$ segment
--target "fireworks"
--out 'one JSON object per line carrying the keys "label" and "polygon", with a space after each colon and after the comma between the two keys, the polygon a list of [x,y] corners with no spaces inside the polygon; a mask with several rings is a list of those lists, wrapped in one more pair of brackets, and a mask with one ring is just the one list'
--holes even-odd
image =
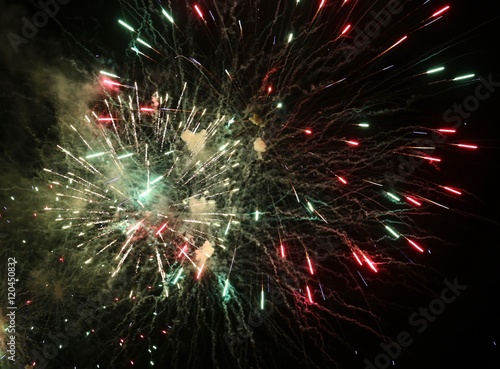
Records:
{"label": "fireworks", "polygon": [[[35,306],[55,305],[55,313],[44,318],[66,333],[68,321],[80,326],[74,340],[85,345],[89,336],[100,357],[77,355],[78,364],[123,367],[168,362],[175,367],[229,366],[242,368],[277,366],[282,357],[294,357],[316,367],[338,361],[338,340],[350,350],[360,333],[383,337],[374,307],[378,302],[367,288],[371,283],[386,283],[384,275],[421,277],[406,265],[422,260],[434,237],[418,226],[418,217],[450,207],[451,199],[467,193],[457,185],[431,177],[446,161],[446,150],[477,150],[475,142],[452,139],[461,126],[423,121],[407,112],[436,87],[479,82],[475,74],[451,75],[439,57],[422,52],[417,59],[405,60],[405,44],[424,37],[453,10],[448,6],[424,5],[416,9],[397,3],[364,5],[346,0],[335,2],[219,3],[173,4],[119,2],[122,11],[109,16],[130,44],[122,50],[126,63],[79,69],[85,80],[78,105],[86,105],[86,112],[58,111],[59,138],[46,158],[37,180],[37,224],[61,243],[58,258],[39,249],[44,261],[34,265],[29,274],[25,308],[35,325],[42,319]],[[271,335],[283,352],[268,352],[264,336]],[[43,338],[43,332],[35,331],[32,340]],[[90,318],[89,310],[99,311],[98,318]],[[65,358],[62,346],[55,354]]]}

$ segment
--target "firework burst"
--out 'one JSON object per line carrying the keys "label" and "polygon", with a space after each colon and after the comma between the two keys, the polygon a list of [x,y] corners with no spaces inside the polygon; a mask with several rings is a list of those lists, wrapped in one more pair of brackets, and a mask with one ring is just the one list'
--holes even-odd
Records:
{"label": "firework burst", "polygon": [[[448,207],[450,197],[462,195],[461,189],[431,179],[442,163],[439,149],[477,149],[477,145],[448,138],[456,129],[433,122],[424,125],[405,112],[424,95],[428,86],[468,83],[475,75],[449,76],[433,54],[401,62],[404,45],[441,21],[451,7],[426,5],[412,10],[397,2],[365,6],[355,2],[284,3],[184,4],[129,3],[119,2],[124,16],[115,23],[131,36],[125,64],[92,72],[89,83],[95,93],[84,116],[61,120],[60,139],[39,178],[44,179],[42,227],[64,231],[66,246],[74,246],[75,268],[103,271],[98,279],[111,298],[97,307],[114,312],[88,323],[90,331],[106,341],[114,364],[168,361],[174,366],[200,367],[208,359],[215,368],[229,363],[240,368],[276,366],[280,357],[295,357],[320,367],[322,362],[335,362],[336,349],[330,337],[352,345],[360,331],[383,337],[373,306],[379,303],[366,288],[370,283],[393,284],[380,275],[420,277],[405,266],[419,260],[434,239],[418,226],[417,218]],[[59,304],[78,281],[65,286],[61,279],[37,269],[32,274],[33,287]],[[285,351],[276,356],[261,344],[264,335],[271,334]],[[316,344],[304,345],[303,336]],[[338,333],[347,326],[353,333]],[[118,334],[109,335],[110,325]]]}

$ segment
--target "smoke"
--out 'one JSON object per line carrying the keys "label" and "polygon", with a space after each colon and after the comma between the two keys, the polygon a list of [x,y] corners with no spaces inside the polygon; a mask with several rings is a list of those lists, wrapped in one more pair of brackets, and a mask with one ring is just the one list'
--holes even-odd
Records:
{"label": "smoke", "polygon": [[262,153],[266,151],[267,146],[265,142],[259,137],[255,139],[254,144],[254,149],[258,154],[259,155],[259,159],[262,159]]}
{"label": "smoke", "polygon": [[213,200],[206,200],[205,196],[200,198],[201,199],[191,198],[189,200],[189,208],[192,214],[202,214],[212,212],[214,212],[216,207],[216,202]]}
{"label": "smoke", "polygon": [[181,138],[187,145],[188,150],[194,155],[200,153],[204,148],[206,143],[207,137],[207,133],[205,129],[202,129],[199,133],[195,133],[189,130],[185,130],[181,135]]}
{"label": "smoke", "polygon": [[29,178],[34,176],[52,155],[57,143],[61,141],[62,127],[67,127],[78,117],[83,117],[91,101],[97,97],[100,87],[97,83],[89,83],[89,76],[85,69],[72,60],[61,58],[65,54],[59,37],[47,33],[47,29],[39,29],[43,36],[36,36],[15,49],[7,35],[22,32],[22,19],[31,18],[36,10],[17,4],[6,4],[0,0],[1,9],[0,22],[4,31],[0,34],[0,67],[3,71],[0,84],[0,108],[3,118],[0,124],[0,165],[4,171],[15,171],[21,176]]}
{"label": "smoke", "polygon": [[198,263],[198,267],[201,267],[212,255],[214,251],[214,249],[211,243],[207,240],[206,240],[203,245],[199,249],[195,251],[195,259]]}

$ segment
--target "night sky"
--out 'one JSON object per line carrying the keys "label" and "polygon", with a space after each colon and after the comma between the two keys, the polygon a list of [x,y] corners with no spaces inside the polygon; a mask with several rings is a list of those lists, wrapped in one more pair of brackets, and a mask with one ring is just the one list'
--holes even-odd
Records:
{"label": "night sky", "polygon": [[[449,2],[451,8],[442,21],[410,36],[404,50],[396,49],[386,61],[395,65],[400,77],[388,80],[399,90],[420,96],[411,107],[392,116],[391,130],[411,120],[423,126],[443,127],[443,113],[475,93],[480,77],[493,81],[491,92],[465,120],[456,138],[480,146],[476,151],[458,151],[449,147],[437,153],[447,160],[434,172],[426,169],[417,174],[428,183],[447,183],[463,190],[464,194],[446,210],[434,206],[425,217],[417,217],[418,227],[436,238],[427,238],[430,253],[415,257],[415,263],[423,265],[407,273],[400,265],[384,267],[384,283],[373,277],[363,298],[377,298],[372,304],[380,318],[373,328],[392,340],[407,331],[408,347],[395,354],[395,368],[500,368],[500,294],[498,190],[500,135],[497,107],[500,100],[500,67],[498,62],[500,21],[498,4],[471,1]],[[12,33],[21,34],[22,17],[30,17],[38,11],[37,2],[0,0],[0,174],[0,242],[2,293],[0,309],[5,320],[7,259],[14,254],[19,261],[19,300],[29,299],[34,293],[22,281],[43,263],[49,269],[59,270],[60,264],[40,256],[58,244],[65,251],[65,262],[78,264],[81,258],[63,246],[67,240],[63,233],[39,228],[46,224],[32,218],[45,204],[32,191],[33,184],[46,181],[42,174],[46,162],[58,163],[53,149],[63,134],[56,121],[81,119],[75,115],[102,105],[102,97],[96,87],[99,69],[132,75],[144,70],[154,74],[158,67],[130,52],[131,34],[117,23],[117,19],[134,19],[118,2],[72,0],[58,7],[57,13],[26,42],[14,41]],[[114,319],[101,323],[100,335],[90,345],[81,337],[76,338],[54,359],[49,360],[47,368],[94,368],[100,362],[119,368],[131,367],[150,368],[146,344],[129,345],[124,354],[108,349],[121,338],[113,332]],[[366,368],[382,353],[381,338],[364,331],[340,332],[345,326],[339,324],[338,338],[324,334],[326,351],[334,347],[338,364],[345,368]],[[297,360],[280,347],[281,336],[274,336],[263,329],[253,336],[269,360],[266,364],[247,361],[244,352],[238,364],[245,368],[313,367],[311,361],[324,368],[337,367],[323,359]],[[187,6],[178,12],[176,20],[187,42],[177,46],[187,55],[210,59],[208,68],[229,57],[234,50],[212,51],[201,26],[192,34],[181,23],[194,22]],[[192,326],[176,338],[186,340],[185,351],[178,354],[181,359],[196,356],[196,360],[171,363],[168,354],[156,356],[155,368],[192,367],[211,367],[209,345],[191,340],[197,327]],[[443,83],[424,89],[420,80],[409,78],[416,70],[426,70],[425,58],[444,61],[449,76],[474,73],[476,79],[459,84]],[[56,305],[45,304],[47,320],[42,323],[43,309],[35,313],[28,308],[18,312],[16,326],[23,326],[23,312],[41,322],[35,342],[40,345],[40,335],[66,313],[58,313]],[[82,275],[82,285],[74,280],[81,302],[100,291],[100,275],[91,273]],[[430,9],[441,9],[448,2],[430,1],[419,7],[415,1],[406,1],[403,6],[409,17],[421,18]],[[226,360],[227,348],[220,342],[215,348],[220,368],[237,367],[234,360]],[[315,355],[318,343],[305,334],[302,342],[303,358]],[[368,80],[382,89],[378,99],[391,95],[385,77],[378,74]],[[396,39],[406,31],[403,20],[382,37]],[[444,305],[444,310],[431,319],[422,319],[421,308],[435,308]],[[293,313],[274,314],[270,324],[287,324]],[[441,304],[443,293],[450,297],[450,284],[460,285],[452,302]],[[152,314],[147,305],[131,314],[140,328],[141,315]],[[324,94],[315,102],[319,110],[337,97]],[[5,356],[0,361],[0,368],[22,368],[26,362],[12,365]],[[349,72],[366,67],[366,59],[343,67]],[[210,327],[200,327],[197,339],[210,340]],[[262,81],[268,66],[262,66],[249,82]],[[175,61],[171,54],[158,64],[166,68]],[[152,1],[149,8],[167,7],[166,2]],[[161,348],[163,337],[151,333],[152,339]],[[263,19],[275,19],[271,4]],[[275,31],[282,37],[290,31],[283,25]],[[259,88],[244,86],[247,98]],[[316,313],[322,319],[333,319],[322,310]],[[336,304],[326,301],[325,310],[338,308]],[[301,93],[295,90],[289,92],[290,101]],[[216,321],[222,313],[215,308],[212,318]],[[136,366],[128,366],[131,357],[138,357]],[[122,306],[114,313],[127,315],[126,308]],[[140,8],[137,14],[148,14],[148,8]],[[352,12],[352,19],[359,19],[360,13]],[[207,10],[211,2],[199,2]],[[313,11],[297,18],[315,16]],[[199,93],[200,98],[209,93],[208,89]],[[221,336],[225,333],[221,325],[217,325]],[[28,240],[29,246],[22,246],[22,240]],[[404,275],[405,282],[395,283]],[[310,81],[304,70],[304,81]],[[313,42],[324,43],[321,37]],[[322,34],[326,41],[331,35]],[[86,282],[95,277],[95,283]]]}

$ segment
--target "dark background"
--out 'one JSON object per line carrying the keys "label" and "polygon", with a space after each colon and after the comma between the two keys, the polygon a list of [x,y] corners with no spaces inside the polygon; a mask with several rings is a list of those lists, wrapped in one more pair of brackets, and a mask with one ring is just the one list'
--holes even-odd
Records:
{"label": "dark background", "polygon": [[[425,225],[429,231],[444,236],[447,242],[446,246],[433,249],[429,262],[430,267],[437,269],[444,279],[453,280],[456,276],[459,282],[468,286],[466,291],[454,302],[421,334],[414,334],[414,342],[396,361],[396,367],[405,368],[471,367],[496,368],[500,366],[499,346],[500,342],[499,263],[498,191],[499,169],[499,121],[497,108],[500,101],[500,88],[475,111],[460,130],[460,135],[481,147],[479,151],[466,154],[448,155],[443,166],[443,177],[458,179],[456,185],[466,189],[471,194],[452,211],[440,213]],[[57,134],[52,128],[54,112],[49,103],[39,99],[29,79],[29,68],[36,68],[41,60],[49,60],[75,53],[97,66],[106,67],[123,62],[123,51],[128,47],[129,37],[114,20],[120,17],[119,6],[107,2],[74,0],[60,8],[60,12],[29,44],[20,46],[22,52],[15,54],[6,41],[6,33],[20,30],[19,16],[29,16],[37,10],[31,2],[0,1],[2,16],[1,54],[0,149],[3,188],[20,177],[30,177],[40,169],[39,155],[43,155],[44,142],[57,140]],[[422,48],[435,47],[438,51],[442,44],[449,48],[442,53],[443,59],[448,60],[447,67],[457,75],[470,72],[486,77],[491,74],[494,81],[500,82],[500,70],[498,62],[500,25],[498,5],[493,2],[462,1],[452,3],[453,11],[446,15],[447,20],[409,40],[404,53],[394,58],[411,59],[418,56]],[[471,82],[460,88],[450,88],[420,102],[422,118],[431,121],[441,121],[443,112],[473,93],[477,82]],[[414,331],[407,321],[410,314],[421,306],[427,306],[432,297],[420,297],[415,301],[414,308],[393,314],[388,313],[386,319],[393,320],[393,338],[402,330]],[[364,368],[363,359],[372,359],[381,351],[375,339],[372,346],[363,347],[347,366],[353,368]],[[81,32],[88,33],[86,52],[74,45],[72,36]],[[436,295],[440,292],[439,283],[435,283]],[[390,296],[397,302],[399,295]]]}

